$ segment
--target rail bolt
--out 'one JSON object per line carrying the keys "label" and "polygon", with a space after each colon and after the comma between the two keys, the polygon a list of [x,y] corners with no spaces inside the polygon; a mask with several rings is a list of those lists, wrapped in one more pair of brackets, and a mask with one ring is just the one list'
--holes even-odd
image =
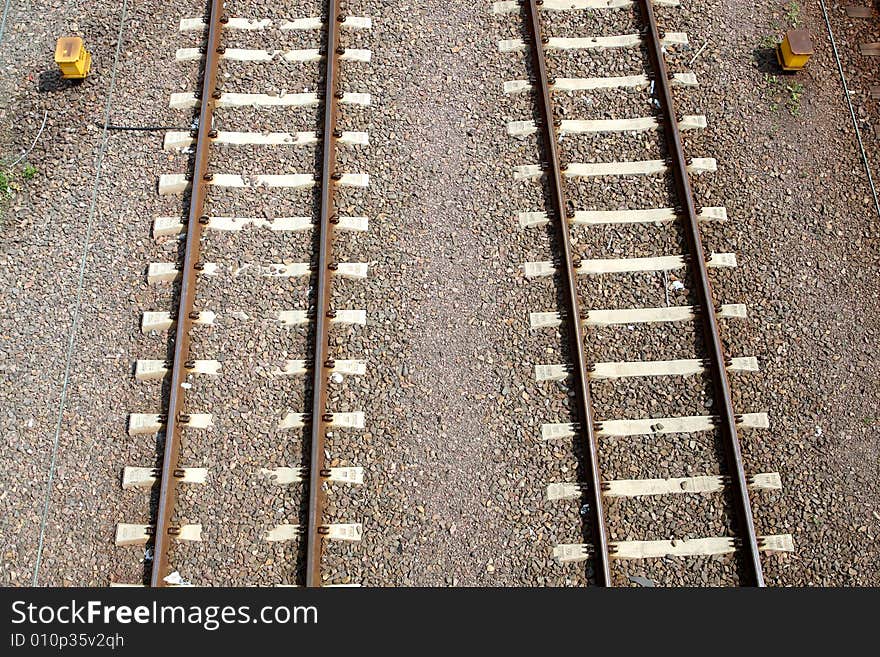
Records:
{"label": "rail bolt", "polygon": [[208,132],[208,136],[213,139],[213,138],[217,138],[219,133],[217,129],[213,128]]}
{"label": "rail bolt", "polygon": [[331,309],[326,312],[326,317],[332,319],[336,317],[337,315],[336,311]]}
{"label": "rail bolt", "polygon": [[226,46],[224,45],[219,45],[216,50],[217,53],[221,55],[225,54],[226,50]]}
{"label": "rail bolt", "polygon": [[343,132],[340,128],[335,128],[332,133],[335,138],[340,138],[343,136]]}
{"label": "rail bolt", "polygon": [[208,181],[209,181],[213,180],[214,176],[214,174],[210,172],[208,172],[203,175],[203,180]]}
{"label": "rail bolt", "polygon": [[346,48],[342,46],[338,46],[335,51],[337,55],[342,55],[346,52]]}
{"label": "rail bolt", "polygon": [[324,366],[327,368],[333,368],[335,365],[335,360],[331,358],[324,361]]}
{"label": "rail bolt", "polygon": [[342,173],[338,172],[333,172],[335,173],[331,174],[331,179],[335,181],[339,181],[342,177]]}
{"label": "rail bolt", "polygon": [[334,97],[337,99],[341,99],[344,97],[344,93],[342,90],[338,90],[334,93]]}
{"label": "rail bolt", "polygon": [[201,314],[197,311],[192,311],[188,313],[188,318],[192,320],[198,320]]}
{"label": "rail bolt", "polygon": [[327,423],[332,422],[334,416],[330,413],[326,413],[322,415],[322,421]]}

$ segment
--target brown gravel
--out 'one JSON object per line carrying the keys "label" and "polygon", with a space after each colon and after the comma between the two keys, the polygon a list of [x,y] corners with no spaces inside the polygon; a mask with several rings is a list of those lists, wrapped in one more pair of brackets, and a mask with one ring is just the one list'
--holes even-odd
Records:
{"label": "brown gravel", "polygon": [[[806,399],[822,410],[823,424],[858,414],[823,403],[827,367],[848,362],[845,353],[829,354],[818,345],[797,342],[801,353],[796,378],[785,363],[786,349],[777,332],[794,332],[795,327],[777,322],[764,325],[768,307],[777,312],[786,290],[796,290],[818,270],[833,271],[840,258],[828,259],[818,247],[797,259],[786,249],[766,248],[792,240],[792,216],[780,208],[801,206],[797,223],[809,225],[811,213],[847,218],[852,207],[871,211],[845,113],[813,112],[809,84],[799,119],[808,129],[797,131],[778,116],[779,107],[796,114],[788,83],[768,78],[742,49],[744,34],[731,28],[745,23],[740,13],[760,11],[702,3],[660,15],[662,27],[689,32],[694,48],[670,51],[668,57],[672,71],[692,70],[688,62],[709,37],[709,46],[692,67],[701,83],[699,89],[675,90],[679,112],[708,114],[709,130],[685,135],[688,155],[718,157],[720,175],[693,178],[698,201],[705,205],[726,204],[734,223],[704,229],[704,239],[711,250],[736,252],[742,265],[732,272],[712,273],[718,300],[749,303],[751,318],[747,323],[725,322],[723,326],[732,355],[757,355],[764,371],[760,376],[734,377],[737,406],[742,411],[769,410],[774,428],[769,432],[742,432],[749,472],[777,470],[783,474],[783,492],[754,494],[760,532],[793,532],[798,552],[764,558],[770,583],[848,583],[797,567],[804,562],[831,564],[847,558],[860,561],[876,535],[876,490],[869,482],[877,467],[876,450],[864,460],[865,444],[857,439],[859,454],[847,471],[863,471],[858,482],[868,509],[844,508],[838,500],[857,500],[852,492],[820,495],[815,484],[834,476],[840,461],[824,431],[816,429],[801,403]],[[658,461],[656,441],[604,441],[600,466],[604,476],[676,476],[719,471],[712,448],[703,457],[692,453],[695,444],[711,446],[704,435],[663,440]],[[612,538],[660,538],[707,535],[706,517],[693,512],[704,500],[661,499],[613,502],[608,514]],[[603,383],[595,397],[599,419],[699,412],[702,385],[660,380],[629,385]],[[658,333],[655,327],[636,327],[628,333],[615,328],[588,332],[588,351],[595,360],[687,357],[696,344],[676,327]],[[571,201],[578,210],[654,206],[667,199],[662,185],[650,181],[582,181],[569,185]],[[597,257],[669,254],[668,228],[646,226],[636,231],[575,229],[579,252]],[[663,305],[663,287],[644,275],[615,278],[611,286],[596,277],[580,287],[581,299],[586,308]],[[617,582],[625,583],[624,575],[645,575],[662,584],[736,582],[716,569],[721,559],[684,564],[679,560],[616,564]],[[615,135],[592,139],[572,138],[562,147],[567,161],[603,161],[647,158],[653,140],[637,135]],[[571,118],[607,118],[643,115],[636,92],[604,93],[563,96],[562,107]],[[550,68],[557,75],[606,75],[635,72],[615,53],[551,56]],[[812,290],[813,316],[827,315],[827,307],[840,308],[847,294],[855,289],[847,314],[865,319],[872,316],[858,307],[863,294],[876,295],[876,279],[857,275],[858,285],[849,291],[828,283]],[[811,194],[805,186],[791,185],[792,170],[802,171],[804,151],[813,159],[812,171],[829,178],[824,207],[791,196]],[[555,19],[548,30],[552,35],[620,34],[630,29],[617,13],[606,28],[591,30]],[[822,44],[809,68],[811,83],[819,66],[828,73],[825,103],[837,103],[834,69],[823,59]],[[857,385],[855,408],[876,408],[876,386]],[[799,286],[754,286],[769,271],[794,277]],[[847,328],[865,336],[856,342],[867,345],[877,320],[860,319]],[[864,260],[863,241],[873,230],[862,226],[846,260]],[[523,260],[547,259],[549,250],[528,238]],[[793,520],[820,503],[825,518],[805,525]],[[863,434],[874,418],[862,418],[862,424],[837,429],[832,436]],[[530,116],[528,94],[510,99],[519,119]],[[873,582],[871,570],[835,567],[861,583]],[[837,528],[833,547],[815,526],[832,519]],[[545,292],[541,310],[552,309],[551,279],[533,284]],[[847,552],[851,533],[867,539],[858,552]],[[755,108],[755,98],[728,90],[753,88],[766,108]],[[772,161],[753,152],[767,146],[775,138]],[[851,152],[849,168],[827,160]],[[537,161],[519,146],[517,164]],[[787,304],[789,311],[808,312],[794,297]],[[780,175],[769,166],[781,159],[788,175]],[[833,145],[827,149],[807,148],[820,138]],[[579,529],[570,524],[567,541],[578,541]],[[794,326],[817,325],[801,317]],[[761,161],[763,178],[752,168]],[[874,359],[865,353],[860,368]],[[554,349],[542,340],[536,349]],[[847,198],[848,186],[859,190]]]}
{"label": "brown gravel", "polygon": [[[765,471],[775,469],[782,475],[783,491],[756,496],[755,508],[759,531],[791,532],[797,553],[763,560],[770,584],[876,585],[876,570],[863,566],[877,561],[877,447],[870,438],[879,391],[868,364],[876,361],[877,318],[870,301],[877,298],[876,221],[821,15],[816,8],[800,7],[800,21],[813,33],[816,55],[798,79],[805,89],[796,111],[786,79],[765,78],[766,55],[760,45],[765,36],[779,33],[789,14],[781,3],[763,9],[725,6],[693,14],[686,23],[697,44],[709,37],[711,43],[694,67],[701,81],[715,69],[718,85],[701,84],[694,100],[705,108],[720,107],[718,122],[710,114],[710,129],[688,143],[691,150],[710,143],[720,162],[711,192],[714,199],[723,198],[738,230],[710,229],[704,238],[718,250],[736,250],[743,265],[716,282],[716,295],[749,301],[751,320],[744,324],[725,324],[730,350],[757,355],[762,368],[761,376],[737,378],[737,405],[759,405],[771,414],[771,432],[746,434],[743,441],[747,467]],[[725,87],[756,90],[751,98],[726,94],[723,105],[718,99]],[[733,51],[733,44],[752,43],[752,48]],[[821,188],[808,183],[818,177]]]}
{"label": "brown gravel", "polygon": [[[533,364],[565,361],[562,334],[528,329],[528,312],[555,308],[553,281],[524,280],[518,266],[551,253],[545,229],[520,231],[515,213],[542,205],[541,185],[513,182],[512,166],[537,161],[537,143],[509,139],[504,123],[533,116],[528,95],[504,97],[501,81],[524,76],[525,55],[497,53],[496,40],[523,35],[517,17],[491,17],[490,3],[349,1],[347,13],[373,17],[373,31],[345,36],[349,44],[373,49],[373,62],[344,67],[346,89],[374,94],[372,108],[344,110],[343,129],[369,130],[371,144],[342,154],[346,168],[371,174],[370,190],[342,195],[350,213],[370,217],[370,233],[342,236],[339,247],[350,260],[370,262],[370,280],[346,282],[337,293],[349,308],[368,308],[368,327],[333,333],[340,355],[368,360],[367,377],[348,377],[331,395],[335,409],[365,411],[367,431],[339,433],[328,447],[340,464],[366,467],[363,488],[334,487],[329,512],[339,521],[364,523],[362,543],[331,546],[324,565],[328,581],[381,585],[576,585],[585,582],[584,566],[561,568],[549,556],[554,543],[582,540],[577,504],[547,504],[545,484],[576,479],[579,453],[571,444],[537,442],[540,423],[561,420],[569,403],[565,385],[535,383]],[[0,584],[105,586],[110,581],[140,581],[148,565],[141,550],[113,546],[115,523],[148,521],[148,496],[119,488],[121,467],[154,463],[156,441],[125,435],[127,413],[159,407],[162,390],[130,376],[134,359],[164,356],[165,340],[138,332],[140,311],[170,308],[173,290],[145,284],[146,264],[174,258],[176,243],[159,244],[149,235],[152,218],[181,212],[180,199],[156,196],[157,175],[184,170],[186,158],[161,151],[161,133],[110,133],[96,178],[109,86],[123,2],[83,2],[13,4],[0,50],[0,158],[8,162],[29,146],[47,110],[47,127],[28,159],[38,170],[14,195],[0,217],[4,293],[0,302],[0,465],[5,473],[0,501]],[[768,76],[764,40],[781,32],[787,17],[783,2],[751,4],[687,0],[681,8],[658,11],[666,29],[688,32],[693,47],[669,53],[672,70],[694,70],[701,86],[675,92],[680,112],[707,114],[709,129],[685,135],[688,155],[718,158],[719,172],[694,181],[700,203],[727,206],[731,222],[703,229],[708,248],[737,252],[739,268],[712,278],[719,300],[749,303],[749,320],[722,326],[730,354],[758,356],[761,373],[733,377],[737,408],[770,413],[772,430],[741,434],[748,472],[780,471],[784,490],[752,497],[760,532],[793,534],[797,552],[763,559],[770,584],[877,585],[878,537],[877,358],[877,223],[821,15],[813,5],[801,7],[800,21],[813,32],[816,55],[797,80],[805,86],[797,116],[791,116],[790,78]],[[303,354],[306,333],[225,319],[194,342],[201,357],[224,357],[224,378],[200,382],[193,398],[222,415],[215,430],[188,442],[186,457],[213,470],[211,482],[182,496],[181,516],[204,523],[206,541],[176,554],[196,583],[266,585],[296,580],[297,544],[269,548],[259,532],[299,513],[299,489],[280,490],[253,476],[258,468],[298,463],[300,436],[275,434],[269,418],[305,403],[303,381],[266,379],[258,369]],[[170,93],[195,89],[195,66],[173,63],[173,51],[193,41],[175,30],[180,17],[200,14],[202,2],[129,3],[110,114],[113,123],[176,125],[191,118],[166,106]],[[723,497],[615,501],[610,518],[619,536],[659,538],[685,531],[705,535],[725,532]],[[677,476],[714,471],[719,461],[704,433],[656,442],[619,440],[604,445],[602,469],[616,477]],[[703,380],[594,385],[598,416],[637,417],[674,411],[697,413],[707,402]],[[256,309],[252,316],[304,306],[305,282],[226,276],[204,283],[205,301],[227,309]],[[641,329],[590,331],[590,347],[597,360],[682,358],[699,348],[688,326],[676,326],[673,334]],[[303,258],[309,250],[308,233],[283,236],[251,231],[207,240],[210,259],[233,266]],[[874,28],[848,19],[832,1],[833,22],[863,128],[871,126],[878,107],[866,96],[877,66],[854,53],[857,42],[877,40]],[[614,569],[620,583],[637,574],[665,584],[735,584],[731,559],[632,561]],[[673,228],[649,226],[632,231],[576,231],[583,253],[646,255],[670,252],[680,241]],[[584,281],[584,297],[608,308],[666,303],[661,278],[634,276]],[[57,34],[82,33],[95,58],[94,74],[81,86],[58,84],[51,59]],[[663,182],[581,185],[573,201],[597,209],[628,207],[634,198],[659,203],[668,192]],[[636,91],[564,99],[576,118],[634,117],[649,112]],[[571,140],[568,146],[581,162],[634,158],[657,147],[651,136]],[[231,213],[308,214],[308,194],[236,196],[217,193],[211,201]],[[236,64],[227,70],[243,90],[307,88],[314,73]],[[553,17],[559,35],[627,32],[633,16],[595,12],[579,18]],[[223,121],[275,129],[309,130],[316,113],[229,111]],[[639,57],[604,56],[554,58],[561,70],[601,76],[640,67]],[[233,2],[242,15],[301,17],[321,3],[274,4]],[[313,147],[260,158],[260,173],[305,169]],[[236,46],[306,47],[308,36],[253,33]],[[217,164],[244,171],[256,153],[228,150]],[[64,405],[61,400],[72,322],[79,309]],[[864,130],[871,162],[880,162],[875,136]],[[34,572],[47,499],[41,566]],[[86,252],[81,295],[76,282]]]}

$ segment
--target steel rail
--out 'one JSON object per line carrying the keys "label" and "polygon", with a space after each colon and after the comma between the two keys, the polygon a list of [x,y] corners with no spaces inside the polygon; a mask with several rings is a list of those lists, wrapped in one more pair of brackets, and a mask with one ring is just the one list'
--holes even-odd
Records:
{"label": "steel rail", "polygon": [[341,136],[336,127],[338,100],[342,92],[337,88],[338,72],[338,56],[344,50],[339,47],[339,25],[344,18],[339,14],[339,0],[328,0],[326,28],[321,182],[320,197],[320,221],[317,227],[319,246],[316,268],[317,288],[315,300],[315,321],[312,393],[309,498],[306,557],[306,587],[321,587],[320,568],[324,542],[328,529],[323,520],[325,497],[323,485],[329,475],[325,461],[325,439],[332,417],[327,412],[327,383],[334,363],[329,355],[329,323],[336,314],[331,307],[331,288],[332,272],[336,267],[333,257],[333,245],[335,226],[339,221],[335,205],[334,191],[339,175],[336,171],[336,141]]}
{"label": "steel rail", "polygon": [[207,22],[209,29],[205,55],[205,60],[190,202],[187,217],[186,240],[179,299],[176,317],[177,321],[171,377],[157,518],[154,533],[154,552],[151,580],[151,587],[163,587],[169,570],[169,544],[180,528],[172,524],[178,481],[184,473],[179,466],[180,434],[187,422],[184,382],[190,365],[190,332],[198,313],[194,308],[196,280],[200,268],[201,240],[205,225],[204,210],[207,187],[205,183],[211,174],[207,171],[215,104],[215,95],[222,23],[226,20],[222,12],[222,0],[212,0]]}
{"label": "steel rail", "polygon": [[587,457],[586,467],[588,488],[585,492],[589,499],[593,550],[593,566],[596,583],[601,586],[609,586],[611,582],[609,563],[609,549],[598,464],[598,447],[588,379],[588,371],[577,289],[573,247],[571,243],[569,222],[562,170],[560,164],[548,73],[545,58],[539,8],[543,0],[527,0],[525,4],[527,12],[527,24],[530,34],[533,71],[537,78],[538,104],[540,115],[539,130],[547,155],[547,177],[551,192],[552,212],[563,251],[562,276],[565,311],[571,325],[570,348],[574,356],[575,403],[579,429],[584,440]]}
{"label": "steel rail", "polygon": [[687,163],[682,144],[659,32],[651,0],[637,0],[647,29],[644,34],[648,55],[653,71],[653,93],[659,104],[660,120],[669,153],[669,161],[680,206],[680,215],[684,220],[684,233],[691,256],[689,263],[693,275],[697,306],[705,345],[709,353],[709,367],[720,418],[719,426],[728,466],[731,471],[733,501],[742,540],[745,574],[751,585],[765,586],[759,550],[736,425],[736,417],[726,370],[727,362],[715,314],[714,298],[709,279],[701,238],[696,207],[687,170]]}

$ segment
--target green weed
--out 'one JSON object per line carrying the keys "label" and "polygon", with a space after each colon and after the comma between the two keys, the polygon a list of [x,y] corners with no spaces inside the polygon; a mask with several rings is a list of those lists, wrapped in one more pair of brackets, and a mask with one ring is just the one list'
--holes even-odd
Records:
{"label": "green weed", "polygon": [[[23,186],[16,180],[16,176],[11,169],[0,169],[0,218],[2,218],[5,209],[12,198]],[[31,164],[26,164],[21,171],[20,178],[25,181],[30,181],[34,179],[38,172],[37,168]]]}
{"label": "green weed", "polygon": [[801,83],[797,82],[792,82],[792,84],[785,86],[789,94],[789,99],[787,105],[790,114],[795,117],[800,115],[800,101],[805,89]]}
{"label": "green weed", "polygon": [[771,35],[766,35],[760,40],[759,44],[760,48],[765,49],[771,49],[775,48],[778,42],[777,38]]}
{"label": "green weed", "polygon": [[0,170],[0,229],[3,225],[2,221],[5,208],[7,203],[13,194],[13,184],[11,178],[7,172]]}
{"label": "green weed", "polygon": [[790,26],[795,29],[798,26],[800,18],[800,6],[797,2],[791,1],[786,5],[785,9],[786,17]]}

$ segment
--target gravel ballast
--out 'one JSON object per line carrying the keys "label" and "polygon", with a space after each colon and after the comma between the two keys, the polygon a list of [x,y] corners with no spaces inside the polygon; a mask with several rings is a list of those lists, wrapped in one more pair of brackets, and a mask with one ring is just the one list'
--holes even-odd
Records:
{"label": "gravel ballast", "polygon": [[[372,31],[343,34],[347,46],[372,49],[372,62],[343,65],[343,88],[373,95],[370,108],[342,108],[341,128],[370,131],[370,145],[340,151],[343,170],[370,174],[370,188],[339,193],[347,214],[370,217],[370,232],[341,235],[337,247],[346,260],[370,263],[368,280],[339,282],[333,302],[367,310],[368,326],[333,330],[336,357],[366,359],[368,374],[331,385],[331,410],[365,412],[366,430],[335,432],[327,447],[333,464],[365,467],[365,485],[331,487],[327,519],[364,524],[361,543],[331,545],[324,559],[325,582],[373,586],[582,585],[590,579],[583,564],[561,567],[550,556],[555,543],[583,541],[578,502],[547,503],[546,484],[577,479],[581,454],[577,444],[540,442],[540,423],[565,421],[569,400],[565,384],[535,382],[534,364],[566,362],[564,333],[529,330],[528,313],[558,308],[553,279],[525,280],[521,263],[549,259],[555,247],[546,228],[520,230],[516,214],[543,206],[541,184],[513,180],[513,166],[538,162],[538,143],[508,137],[505,123],[534,117],[529,94],[504,96],[501,82],[525,77],[525,53],[498,53],[497,40],[524,36],[519,16],[492,16],[490,3],[350,0],[344,13],[372,17]],[[173,62],[175,49],[194,45],[198,36],[177,32],[179,18],[200,15],[204,2],[124,2],[12,4],[0,51],[0,158],[9,162],[30,145],[47,111],[46,127],[32,153],[14,170],[21,188],[4,205],[0,233],[4,291],[0,316],[0,407],[3,432],[0,583],[13,586],[141,582],[150,565],[143,548],[114,546],[115,525],[150,521],[149,495],[120,489],[122,467],[154,465],[161,446],[152,438],[126,435],[127,415],[160,409],[163,387],[132,378],[135,359],[167,357],[167,337],[139,333],[140,312],[172,308],[174,287],[147,285],[146,265],[176,258],[178,243],[151,237],[152,218],[181,214],[182,198],[157,195],[157,176],[184,171],[187,156],[162,151],[162,132],[101,133],[108,99],[110,123],[189,127],[192,111],[168,109],[169,94],[196,89],[198,64]],[[812,31],[816,53],[804,72],[785,79],[768,70],[765,41],[785,29],[785,5],[686,0],[680,8],[658,10],[661,28],[689,33],[691,47],[669,50],[672,71],[694,71],[701,85],[674,91],[679,112],[707,115],[708,129],[684,133],[687,155],[718,158],[718,172],[693,179],[699,204],[726,206],[731,221],[702,228],[707,250],[737,253],[738,268],[711,274],[718,301],[749,304],[749,319],[721,324],[729,354],[758,357],[760,372],[731,376],[737,410],[770,414],[771,430],[741,432],[747,472],[780,472],[783,491],[752,493],[759,533],[792,533],[796,552],[763,558],[771,585],[876,585],[878,516],[877,249],[878,223],[820,12],[803,6],[798,20]],[[196,585],[301,583],[300,542],[268,545],[260,535],[275,523],[298,521],[302,487],[280,488],[257,476],[260,468],[299,465],[305,436],[273,429],[275,419],[309,404],[305,378],[277,379],[265,373],[281,359],[303,357],[309,334],[263,320],[275,310],[304,308],[309,294],[307,280],[260,277],[238,268],[308,258],[311,234],[251,230],[207,237],[204,259],[222,264],[221,274],[199,286],[200,302],[227,312],[214,328],[194,336],[195,357],[224,360],[222,377],[194,381],[191,400],[216,416],[216,428],[186,441],[184,459],[212,470],[207,486],[183,488],[177,517],[202,524],[204,541],[175,548],[172,563]],[[723,495],[614,501],[609,510],[613,539],[724,534],[730,526]],[[614,479],[714,473],[719,461],[710,435],[604,443],[601,466]],[[712,387],[696,378],[594,384],[593,395],[599,419],[708,413]],[[595,361],[686,358],[701,348],[691,327],[588,330],[589,355]],[[578,252],[607,257],[663,255],[681,248],[675,228],[651,226],[630,230],[576,228]],[[737,584],[733,559],[723,558],[616,563],[616,584],[638,575],[669,586]],[[579,280],[584,307],[665,306],[663,277],[632,275]],[[224,64],[224,91],[313,90],[316,63],[278,69],[273,64]],[[211,192],[216,214],[306,216],[315,202],[309,192]],[[236,173],[303,173],[316,161],[313,145],[263,154],[256,149],[223,149],[212,166]],[[638,197],[647,205],[664,203],[670,191],[661,180],[579,185],[571,198],[581,209],[623,209]],[[651,133],[566,139],[565,152],[579,162],[650,158],[659,144]],[[645,90],[559,97],[572,118],[624,118],[649,114]],[[52,79],[55,37],[82,33],[94,58],[93,76],[77,87]],[[317,109],[218,112],[227,129],[312,130]],[[556,75],[620,75],[642,66],[639,56],[607,51],[551,58]],[[552,18],[550,34],[573,36],[625,33],[636,23],[627,11]],[[320,12],[320,2],[275,4],[231,2],[240,16],[298,18]],[[236,36],[239,47],[309,47],[308,35],[255,32]],[[830,2],[841,50],[874,40]],[[875,113],[865,79],[857,88],[860,121]],[[112,95],[111,77],[120,23],[123,37]],[[874,135],[864,131],[870,159],[880,163]],[[670,304],[689,304],[688,292],[671,292]],[[804,85],[795,105],[791,81]],[[24,161],[38,170],[26,181]]]}

